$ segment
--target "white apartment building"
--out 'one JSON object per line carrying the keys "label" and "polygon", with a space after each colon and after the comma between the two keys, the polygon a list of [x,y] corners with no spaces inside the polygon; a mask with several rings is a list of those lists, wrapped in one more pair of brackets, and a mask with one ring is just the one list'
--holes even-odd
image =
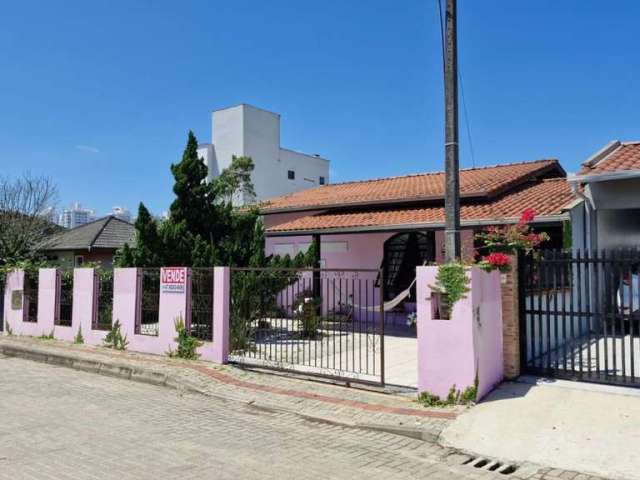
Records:
{"label": "white apartment building", "polygon": [[119,206],[114,206],[112,209],[111,215],[121,220],[125,221],[129,223],[132,223],[132,215],[129,209],[125,207]]}
{"label": "white apartment building", "polygon": [[82,208],[81,203],[76,202],[69,208],[62,211],[59,220],[59,224],[65,228],[70,229],[90,222],[96,219],[95,211],[94,210]]}
{"label": "white apartment building", "polygon": [[222,170],[230,165],[233,156],[247,156],[252,158],[255,166],[252,176],[252,180],[256,194],[254,198],[234,198],[234,203],[239,205],[266,200],[270,198],[329,183],[329,161],[317,155],[310,155],[283,148],[280,144],[280,115],[249,105],[243,104],[236,106],[214,111],[212,115],[212,143],[199,145],[198,154],[203,158],[209,169],[209,181],[218,176]]}

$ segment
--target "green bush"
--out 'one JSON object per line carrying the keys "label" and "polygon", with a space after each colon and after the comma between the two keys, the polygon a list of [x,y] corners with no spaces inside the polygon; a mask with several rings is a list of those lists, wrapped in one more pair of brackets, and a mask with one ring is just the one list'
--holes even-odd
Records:
{"label": "green bush", "polygon": [[80,326],[76,335],[74,338],[74,343],[77,344],[84,344],[84,338],[83,338],[81,326]]}
{"label": "green bush", "polygon": [[110,331],[105,337],[103,341],[103,345],[107,348],[111,348],[122,351],[126,350],[128,343],[127,337],[122,335],[121,330],[121,326],[119,320],[116,320],[113,324]]}
{"label": "green bush", "polygon": [[175,329],[178,335],[174,339],[177,343],[177,350],[169,350],[168,356],[172,358],[179,358],[191,360],[197,360],[201,355],[197,353],[197,349],[205,343],[190,335],[181,316],[174,320]]}

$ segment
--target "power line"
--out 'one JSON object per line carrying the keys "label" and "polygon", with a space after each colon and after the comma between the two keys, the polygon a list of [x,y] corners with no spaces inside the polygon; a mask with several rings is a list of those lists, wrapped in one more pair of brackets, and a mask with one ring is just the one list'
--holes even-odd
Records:
{"label": "power line", "polygon": [[458,74],[460,82],[460,89],[466,128],[472,162],[472,166],[475,168],[476,164],[473,144],[471,132],[470,123],[469,117],[466,104],[464,91],[464,87],[461,70],[459,68]]}
{"label": "power line", "polygon": [[[461,100],[462,100],[465,123],[471,158],[473,167],[475,168],[475,154],[473,144],[469,117],[464,91],[464,87],[461,70],[458,64],[458,76],[460,83]],[[441,38],[443,72],[445,68],[445,48],[444,25],[444,21],[441,0],[437,0],[439,12],[439,19]]]}

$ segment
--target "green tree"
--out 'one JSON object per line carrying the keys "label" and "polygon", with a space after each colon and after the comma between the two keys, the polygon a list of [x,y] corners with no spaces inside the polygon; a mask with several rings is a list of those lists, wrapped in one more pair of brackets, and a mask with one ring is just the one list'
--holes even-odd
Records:
{"label": "green tree", "polygon": [[202,159],[198,157],[197,150],[198,142],[193,132],[189,131],[187,143],[181,161],[171,165],[171,171],[175,180],[173,188],[175,198],[170,207],[170,219],[175,225],[183,222],[186,229],[193,235],[200,235],[205,239],[211,231],[210,223],[217,221],[213,206],[214,194],[212,184],[207,182],[207,167]]}
{"label": "green tree", "polygon": [[135,231],[134,247],[131,247],[127,244],[117,253],[115,261],[117,266],[126,267],[150,267],[161,266],[164,262],[164,247],[159,236],[157,223],[142,202],[139,204],[138,215],[134,225]]}
{"label": "green tree", "polygon": [[265,256],[264,228],[258,208],[254,206],[240,209],[233,206],[233,200],[241,195],[246,199],[253,197],[254,193],[251,177],[254,166],[251,158],[233,156],[231,165],[210,183],[206,182],[207,168],[202,159],[197,157],[197,138],[189,131],[187,143],[181,161],[170,166],[175,180],[173,190],[175,198],[171,205],[169,218],[159,224],[151,216],[142,203],[135,223],[136,237],[133,246],[126,245],[118,252],[116,265],[124,267],[129,266],[142,267],[146,266],[179,265],[201,267],[220,265],[261,267],[270,266],[312,266],[315,256],[313,247],[307,253],[294,258]]}

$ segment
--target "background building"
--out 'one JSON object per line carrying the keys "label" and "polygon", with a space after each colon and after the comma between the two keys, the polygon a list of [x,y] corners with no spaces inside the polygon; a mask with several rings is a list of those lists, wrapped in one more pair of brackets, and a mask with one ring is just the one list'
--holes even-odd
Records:
{"label": "background building", "polygon": [[114,206],[112,209],[111,215],[121,220],[131,223],[132,221],[132,215],[129,209],[125,207],[119,206]]}
{"label": "background building", "polygon": [[94,210],[82,208],[79,202],[75,202],[70,208],[63,210],[60,216],[59,224],[65,228],[70,229],[94,221],[96,217]]}
{"label": "background building", "polygon": [[233,200],[237,204],[252,203],[322,185],[329,183],[329,161],[317,155],[310,155],[283,148],[280,144],[280,115],[248,105],[244,104],[212,112],[212,143],[199,145],[198,154],[203,158],[209,169],[209,180],[215,178],[222,170],[230,165],[233,155],[252,157],[255,167],[252,178],[256,196],[252,198],[239,197]]}
{"label": "background building", "polygon": [[110,215],[69,230],[62,231],[48,238],[44,244],[42,249],[49,260],[56,262],[63,267],[78,267],[88,262],[95,262],[106,268],[111,268],[115,252],[126,243],[130,244],[134,241],[135,230],[133,224]]}

